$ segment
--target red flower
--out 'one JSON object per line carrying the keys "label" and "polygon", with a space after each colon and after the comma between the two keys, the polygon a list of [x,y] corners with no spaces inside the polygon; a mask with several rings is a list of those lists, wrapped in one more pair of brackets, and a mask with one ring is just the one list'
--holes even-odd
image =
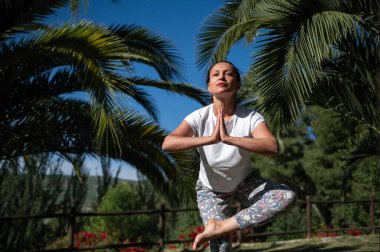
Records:
{"label": "red flower", "polygon": [[203,232],[204,231],[204,227],[200,225],[199,225],[196,230],[196,231],[198,234]]}
{"label": "red flower", "polygon": [[103,231],[102,233],[101,231],[101,237],[103,240],[107,238],[107,232]]}
{"label": "red flower", "polygon": [[355,236],[360,236],[361,234],[362,233],[358,230],[350,230],[349,233],[350,235]]}
{"label": "red flower", "polygon": [[331,236],[333,237],[337,237],[338,235],[338,233],[336,232],[331,232]]}
{"label": "red flower", "polygon": [[191,231],[191,233],[189,235],[190,238],[195,239],[195,238],[197,235],[198,234],[193,231]]}
{"label": "red flower", "polygon": [[181,240],[184,240],[185,238],[183,234],[182,234],[177,237]]}

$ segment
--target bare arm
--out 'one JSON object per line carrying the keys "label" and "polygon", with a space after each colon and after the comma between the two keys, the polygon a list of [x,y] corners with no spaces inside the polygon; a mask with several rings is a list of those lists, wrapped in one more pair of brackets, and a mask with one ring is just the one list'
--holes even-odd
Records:
{"label": "bare arm", "polygon": [[193,137],[194,133],[188,123],[184,120],[173,132],[166,136],[162,145],[163,149],[169,152],[176,152],[183,151],[206,145],[214,144],[220,142],[220,141],[226,144],[233,145],[247,150],[253,152],[265,155],[276,155],[278,152],[278,145],[276,139],[269,130],[265,122],[260,123],[252,132],[253,138],[246,138],[229,136],[225,129],[224,120],[222,114],[224,113],[220,110],[217,117],[217,123],[211,136]]}
{"label": "bare arm", "polygon": [[199,146],[207,145],[219,142],[220,141],[219,132],[219,120],[217,123],[213,133],[211,136],[197,137],[193,137],[194,134],[192,129],[189,124],[184,120],[173,132],[166,136],[161,147],[165,150],[169,152],[176,152],[183,151],[195,148]]}

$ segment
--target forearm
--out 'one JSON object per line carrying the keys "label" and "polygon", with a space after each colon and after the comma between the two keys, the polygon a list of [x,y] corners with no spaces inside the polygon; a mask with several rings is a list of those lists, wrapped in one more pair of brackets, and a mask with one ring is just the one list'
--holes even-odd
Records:
{"label": "forearm", "polygon": [[214,138],[210,136],[200,137],[193,137],[181,136],[167,135],[162,145],[162,147],[165,151],[170,152],[176,152],[183,151],[195,148],[200,146],[212,144],[217,142]]}
{"label": "forearm", "polygon": [[248,151],[260,154],[267,155],[274,155],[278,154],[279,149],[277,141],[275,138],[249,138],[237,137],[229,136],[222,140],[223,143],[236,146],[244,149]]}

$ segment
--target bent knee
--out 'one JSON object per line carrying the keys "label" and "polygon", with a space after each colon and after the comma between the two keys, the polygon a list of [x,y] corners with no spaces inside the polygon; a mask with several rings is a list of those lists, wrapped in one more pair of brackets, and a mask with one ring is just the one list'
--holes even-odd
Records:
{"label": "bent knee", "polygon": [[284,194],[284,199],[286,202],[286,206],[287,208],[290,207],[294,206],[296,200],[296,196],[295,192],[291,190],[287,190]]}

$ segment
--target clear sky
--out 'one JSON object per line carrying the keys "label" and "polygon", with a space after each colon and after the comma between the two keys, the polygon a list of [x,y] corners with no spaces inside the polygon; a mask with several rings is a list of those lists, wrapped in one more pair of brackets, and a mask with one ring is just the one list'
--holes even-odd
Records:
{"label": "clear sky", "polygon": [[[87,10],[87,14],[83,14],[79,17],[95,21],[95,22],[107,25],[114,24],[134,24],[142,26],[151,30],[172,42],[177,49],[178,54],[182,57],[185,64],[184,75],[187,83],[202,88],[206,88],[204,77],[204,69],[196,69],[196,57],[197,37],[204,21],[213,11],[222,5],[224,1],[220,0],[119,0],[115,3],[109,0],[88,0],[89,5]],[[159,111],[159,122],[166,131],[173,131],[187,114],[202,106],[198,103],[183,96],[172,94],[152,87],[149,91]],[[249,48],[242,43],[233,48],[229,55],[228,60],[232,61],[244,74],[247,71],[250,60],[250,52],[252,47]],[[54,23],[62,23],[68,21],[67,9],[59,11],[57,15],[48,20]],[[135,179],[135,170],[123,166],[120,177],[124,178]],[[146,68],[140,69],[137,68],[137,76],[141,77],[148,76],[153,78],[157,77],[154,72]]]}

